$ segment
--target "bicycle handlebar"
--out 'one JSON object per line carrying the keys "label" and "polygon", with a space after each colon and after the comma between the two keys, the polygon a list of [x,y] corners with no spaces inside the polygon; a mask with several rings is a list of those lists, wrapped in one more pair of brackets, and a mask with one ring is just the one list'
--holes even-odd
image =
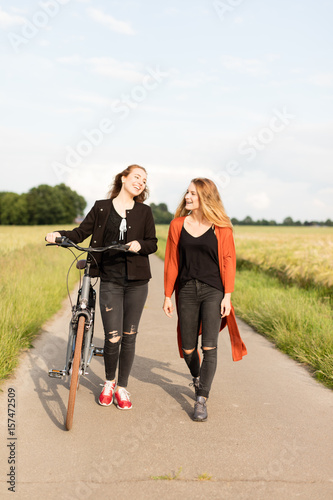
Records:
{"label": "bicycle handlebar", "polygon": [[126,244],[116,244],[105,247],[97,247],[95,248],[90,246],[86,248],[80,246],[75,243],[65,236],[55,237],[55,243],[47,243],[46,247],[47,246],[52,246],[57,245],[66,248],[73,247],[80,251],[91,253],[92,252],[98,252],[100,253],[109,250],[114,250],[136,254],[139,252],[131,251],[129,249],[130,245]]}

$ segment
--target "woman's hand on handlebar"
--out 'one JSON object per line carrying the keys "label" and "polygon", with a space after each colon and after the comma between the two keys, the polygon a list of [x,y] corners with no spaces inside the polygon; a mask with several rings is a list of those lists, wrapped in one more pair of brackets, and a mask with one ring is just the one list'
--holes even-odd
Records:
{"label": "woman's hand on handlebar", "polygon": [[126,244],[130,246],[129,247],[128,250],[134,252],[139,252],[141,248],[141,247],[140,243],[136,240],[134,240]]}
{"label": "woman's hand on handlebar", "polygon": [[45,240],[49,243],[55,243],[56,236],[57,237],[61,237],[61,234],[58,232],[51,232],[53,233],[48,233],[45,238]]}

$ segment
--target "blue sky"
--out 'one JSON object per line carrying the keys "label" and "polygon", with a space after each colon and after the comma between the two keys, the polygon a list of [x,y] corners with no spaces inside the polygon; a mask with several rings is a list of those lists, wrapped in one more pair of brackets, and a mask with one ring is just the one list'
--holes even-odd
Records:
{"label": "blue sky", "polygon": [[164,2],[149,0],[134,1],[78,0],[0,1],[1,135],[1,190],[22,193],[42,183],[53,185],[63,181],[86,198],[89,208],[96,199],[104,198],[115,174],[130,164],[136,163],[146,167],[151,195],[148,202],[165,202],[173,212],[193,176],[205,176],[216,180],[229,217],[282,220],[288,216],[301,220],[333,218],[333,112],[332,22],[333,2],[326,0],[171,0]]}

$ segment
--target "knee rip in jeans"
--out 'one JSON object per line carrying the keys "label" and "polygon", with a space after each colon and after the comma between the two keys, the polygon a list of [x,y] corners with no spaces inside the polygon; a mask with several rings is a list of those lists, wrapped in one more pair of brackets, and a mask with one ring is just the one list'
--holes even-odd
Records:
{"label": "knee rip in jeans", "polygon": [[130,332],[124,332],[125,335],[132,335],[137,333],[136,325],[131,325]]}
{"label": "knee rip in jeans", "polygon": [[119,342],[120,338],[120,337],[117,330],[115,330],[113,331],[108,333],[108,340],[113,343],[115,343]]}
{"label": "knee rip in jeans", "polygon": [[210,350],[217,349],[217,346],[211,347],[210,346],[204,347],[203,345],[202,350],[205,351]]}
{"label": "knee rip in jeans", "polygon": [[108,307],[106,304],[105,307],[105,312],[109,312],[113,310],[113,307]]}
{"label": "knee rip in jeans", "polygon": [[188,355],[192,354],[195,350],[195,348],[191,349],[186,349],[182,348],[182,349],[184,353],[184,354]]}

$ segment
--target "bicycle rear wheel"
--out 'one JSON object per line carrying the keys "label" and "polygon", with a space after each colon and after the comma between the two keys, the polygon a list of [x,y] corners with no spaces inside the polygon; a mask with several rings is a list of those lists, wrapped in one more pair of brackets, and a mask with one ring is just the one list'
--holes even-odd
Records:
{"label": "bicycle rear wheel", "polygon": [[78,383],[78,379],[80,366],[83,337],[85,328],[86,317],[80,315],[77,329],[76,342],[72,367],[71,381],[70,386],[68,403],[66,421],[66,427],[69,431],[72,427],[75,401]]}

